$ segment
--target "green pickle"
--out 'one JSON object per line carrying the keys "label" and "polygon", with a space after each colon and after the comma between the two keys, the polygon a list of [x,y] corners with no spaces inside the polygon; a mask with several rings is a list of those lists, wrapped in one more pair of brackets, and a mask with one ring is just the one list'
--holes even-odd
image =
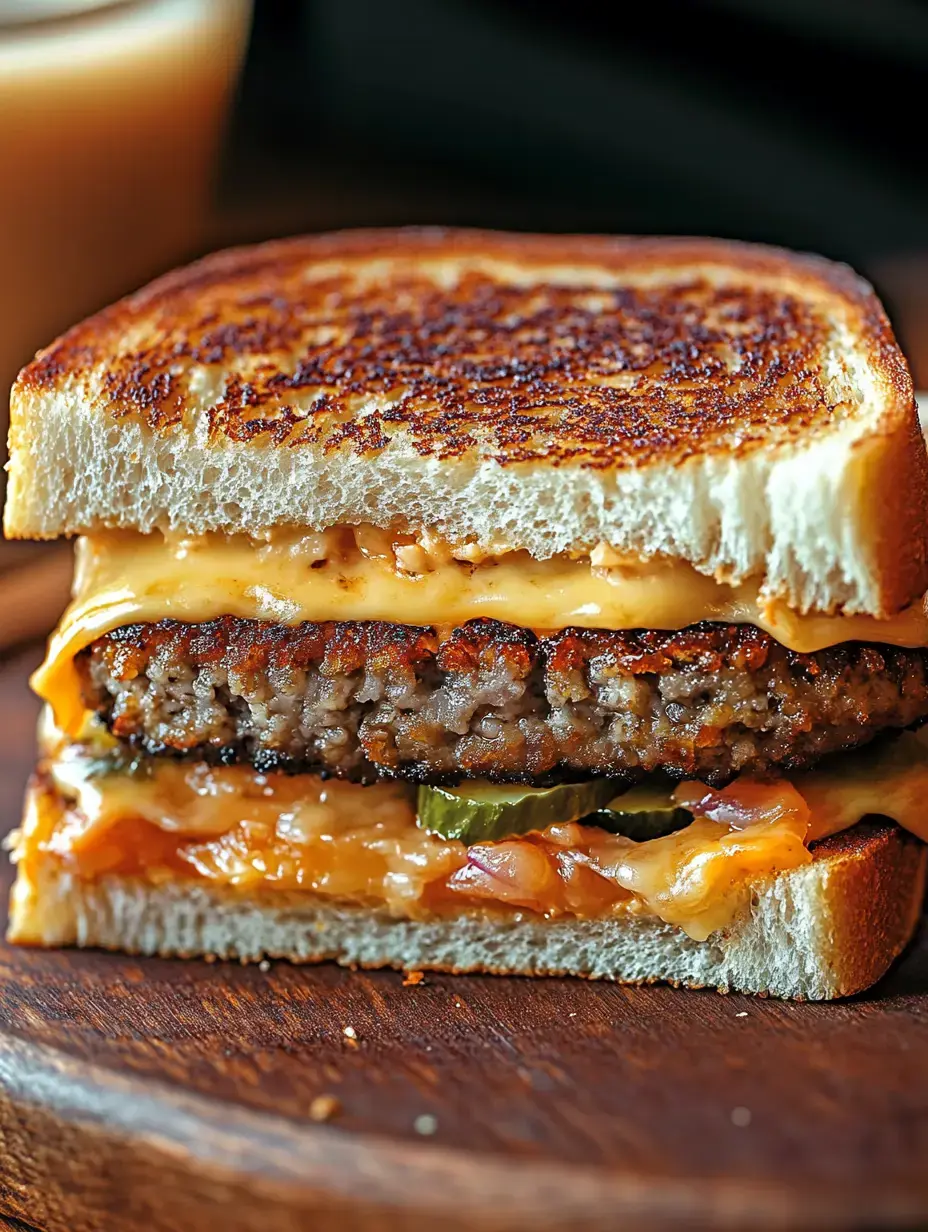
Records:
{"label": "green pickle", "polygon": [[470,844],[542,830],[551,825],[580,820],[639,841],[671,832],[691,820],[690,814],[674,804],[671,798],[672,787],[635,787],[616,797],[614,780],[599,779],[545,788],[478,782],[467,783],[453,788],[421,786],[418,792],[418,824],[422,829]]}
{"label": "green pickle", "polygon": [[535,788],[518,785],[473,782],[452,788],[420,786],[418,796],[418,825],[423,829],[471,844],[544,829],[549,825],[574,821],[587,816],[603,806],[614,796],[615,786],[607,779],[572,784],[564,784],[549,788]]}
{"label": "green pickle", "polygon": [[673,784],[646,784],[634,787],[611,800],[605,807],[585,819],[588,824],[595,825],[637,841],[644,841],[671,833],[689,824],[694,819],[689,811],[675,804],[672,798]]}

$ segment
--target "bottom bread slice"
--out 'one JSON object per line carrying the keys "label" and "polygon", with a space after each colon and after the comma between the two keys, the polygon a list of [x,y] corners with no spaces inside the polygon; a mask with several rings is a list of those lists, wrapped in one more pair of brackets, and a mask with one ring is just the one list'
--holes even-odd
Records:
{"label": "bottom bread slice", "polygon": [[267,957],[303,962],[333,960],[346,965],[534,975],[567,974],[631,983],[662,982],[795,998],[828,999],[857,993],[879,979],[911,938],[921,910],[928,847],[890,823],[867,821],[816,846],[812,863],[755,885],[741,913],[729,928],[701,943],[654,917],[630,912],[606,919],[542,918],[532,913],[471,910],[423,919],[398,918],[379,908],[337,902],[311,892],[243,891],[196,881],[149,882],[137,877],[110,875],[83,882],[50,860],[28,879],[21,870],[11,900],[9,939],[22,944],[95,946],[136,953],[189,957],[205,955],[254,961]]}

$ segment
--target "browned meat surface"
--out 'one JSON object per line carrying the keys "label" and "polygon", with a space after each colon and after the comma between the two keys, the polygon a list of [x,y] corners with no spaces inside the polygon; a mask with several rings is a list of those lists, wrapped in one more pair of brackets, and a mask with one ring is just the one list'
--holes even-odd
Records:
{"label": "browned meat surface", "polygon": [[826,753],[863,744],[883,729],[908,726],[928,717],[928,652],[849,643],[807,656],[790,652],[754,627],[702,624],[679,632],[566,630],[543,640],[526,630],[489,620],[471,622],[443,640],[431,629],[376,622],[308,624],[292,627],[227,617],[199,625],[171,622],[126,626],[98,640],[78,657],[87,704],[102,714],[113,733],[155,755],[179,755],[369,780],[384,775],[446,782],[465,777],[531,782],[594,774],[633,780],[654,769],[721,784],[737,773],[807,767]]}

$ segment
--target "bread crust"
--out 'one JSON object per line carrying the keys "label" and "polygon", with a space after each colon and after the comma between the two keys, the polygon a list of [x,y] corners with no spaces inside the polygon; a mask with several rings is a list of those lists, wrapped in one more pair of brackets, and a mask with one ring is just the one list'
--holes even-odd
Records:
{"label": "bread crust", "polygon": [[394,917],[381,908],[341,902],[309,892],[243,891],[196,881],[151,882],[136,876],[106,875],[90,882],[77,879],[52,857],[20,871],[12,892],[8,938],[18,944],[92,946],[167,957],[211,957],[258,961],[266,957],[302,962],[334,961],[351,966],[530,975],[574,975],[635,984],[661,982],[810,1000],[832,999],[862,991],[880,978],[910,940],[922,909],[928,848],[890,822],[870,820],[814,846],[813,863],[755,884],[741,911],[727,930],[698,943],[655,917],[631,913],[599,920],[543,919],[530,912],[470,909],[416,920]]}
{"label": "bread crust", "polygon": [[[895,612],[928,588],[928,462],[919,436],[911,380],[885,315],[870,287],[844,266],[786,251],[717,240],[508,235],[475,231],[416,229],[337,233],[223,252],[168,275],[72,329],[23,371],[13,390],[7,534],[44,537],[114,525],[256,532],[289,519],[318,529],[342,521],[436,527],[488,545],[495,540],[544,556],[605,541],[640,556],[670,555],[727,577],[766,576],[769,591],[803,610]],[[99,483],[103,451],[112,465],[112,483]]]}
{"label": "bread crust", "polygon": [[[436,229],[334,233],[218,253],[166,276],[77,326],[44,351],[19,375],[13,400],[85,379],[100,411],[114,418],[137,417],[153,432],[166,433],[183,423],[190,398],[183,374],[198,364],[247,365],[210,409],[209,432],[213,441],[268,441],[291,448],[320,444],[327,453],[346,447],[361,457],[376,454],[401,429],[421,456],[460,457],[474,450],[498,463],[572,464],[600,469],[665,460],[680,461],[695,450],[743,453],[828,425],[842,408],[830,401],[820,366],[829,328],[821,310],[840,310],[886,387],[889,412],[913,407],[912,381],[881,306],[869,285],[847,268],[818,258],[728,241],[520,235]],[[353,404],[369,395],[391,400],[387,414],[355,416]],[[295,404],[307,391],[326,391],[308,419]],[[737,383],[725,380],[733,352],[737,352]],[[422,262],[434,263],[433,275],[423,275]],[[567,282],[545,281],[546,270]]]}

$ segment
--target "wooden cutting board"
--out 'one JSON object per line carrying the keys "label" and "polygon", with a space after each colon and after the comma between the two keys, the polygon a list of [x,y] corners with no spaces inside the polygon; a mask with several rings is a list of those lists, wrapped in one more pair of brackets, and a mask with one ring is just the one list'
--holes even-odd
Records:
{"label": "wooden cutting board", "polygon": [[[928,937],[924,936],[885,982],[868,996],[833,1005],[801,1005],[663,988],[632,989],[576,981],[430,976],[414,987],[394,973],[173,962],[91,953],[0,949],[0,1211],[52,1232],[239,1232],[468,1229],[582,1232],[616,1227],[809,1228],[925,1225],[928,1221]],[[25,688],[35,650],[0,668],[2,823],[14,824],[32,753],[35,706]]]}

